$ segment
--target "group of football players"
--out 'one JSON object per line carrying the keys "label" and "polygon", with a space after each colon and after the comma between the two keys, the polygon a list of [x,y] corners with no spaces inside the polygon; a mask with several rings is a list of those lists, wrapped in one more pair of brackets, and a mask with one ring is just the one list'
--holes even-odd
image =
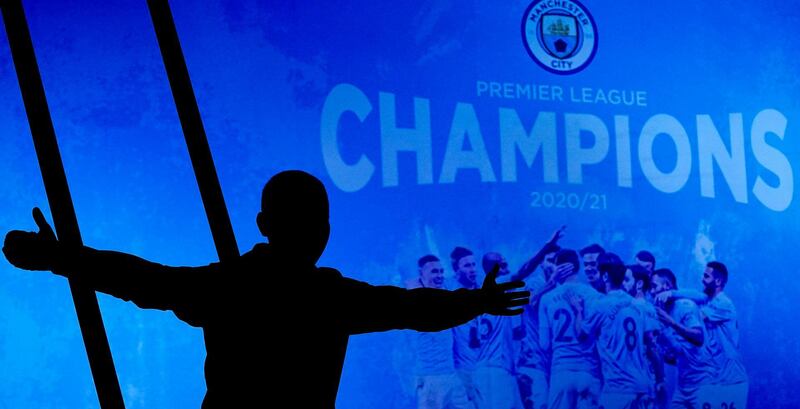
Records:
{"label": "group of football players", "polygon": [[419,276],[410,286],[436,288],[479,288],[479,268],[485,273],[498,267],[501,279],[524,281],[532,299],[522,315],[515,317],[483,315],[450,330],[417,334],[416,352],[417,397],[420,408],[490,408],[494,409],[631,408],[746,409],[748,380],[739,351],[739,330],[735,306],[724,291],[728,281],[728,268],[719,261],[707,262],[700,281],[703,290],[679,289],[675,274],[669,268],[656,268],[656,259],[649,251],[639,251],[628,265],[616,254],[608,251],[598,244],[591,244],[578,251],[558,246],[563,234],[563,227],[529,260],[512,274],[504,255],[489,251],[479,258],[469,249],[457,246],[450,254],[450,264],[454,273],[455,285],[447,286],[444,265],[438,257],[427,254],[418,260]]}

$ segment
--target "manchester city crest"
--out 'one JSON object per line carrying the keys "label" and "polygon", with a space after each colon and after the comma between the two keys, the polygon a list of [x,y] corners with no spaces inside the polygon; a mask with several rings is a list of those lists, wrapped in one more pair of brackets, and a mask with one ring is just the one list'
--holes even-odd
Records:
{"label": "manchester city crest", "polygon": [[553,73],[566,75],[581,71],[590,63],[596,52],[598,43],[597,28],[591,15],[585,7],[576,0],[536,0],[526,8],[522,23],[522,36],[527,52],[541,67]]}

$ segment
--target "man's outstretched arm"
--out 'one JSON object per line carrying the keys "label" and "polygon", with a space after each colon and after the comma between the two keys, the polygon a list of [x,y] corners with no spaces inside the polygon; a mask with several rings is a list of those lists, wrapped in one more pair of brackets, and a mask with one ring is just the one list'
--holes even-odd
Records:
{"label": "man's outstretched arm", "polygon": [[664,304],[671,299],[679,299],[684,298],[692,301],[699,305],[708,303],[709,297],[701,291],[692,289],[683,289],[679,290],[672,290],[659,293],[656,297],[656,302]]}
{"label": "man's outstretched arm", "polygon": [[517,281],[524,280],[534,272],[542,263],[546,254],[553,252],[557,248],[557,242],[563,237],[566,226],[561,226],[553,235],[549,241],[544,244],[542,248],[513,275],[511,277],[511,281]]}
{"label": "man's outstretched arm", "polygon": [[520,282],[496,284],[497,267],[487,275],[482,288],[477,290],[461,289],[454,291],[426,288],[421,288],[410,290],[389,286],[374,286],[356,280],[346,279],[341,289],[341,317],[344,322],[348,332],[353,334],[384,331],[394,329],[413,329],[419,331],[439,331],[462,324],[482,313],[497,315],[516,315],[522,313],[522,306],[529,302],[530,293],[526,291],[508,292],[524,285]]}
{"label": "man's outstretched arm", "polygon": [[212,267],[171,267],[148,261],[136,256],[119,252],[98,250],[85,246],[69,247],[59,242],[37,207],[33,213],[40,232],[11,231],[6,235],[3,251],[7,259],[18,268],[29,270],[51,271],[79,282],[93,289],[128,301],[132,301],[140,307],[176,311],[185,309],[199,296],[202,285]]}
{"label": "man's outstretched arm", "polygon": [[703,345],[704,341],[704,333],[699,320],[695,320],[691,321],[686,325],[673,319],[669,313],[657,306],[656,309],[659,320],[667,326],[673,328],[676,333],[692,344],[699,347]]}

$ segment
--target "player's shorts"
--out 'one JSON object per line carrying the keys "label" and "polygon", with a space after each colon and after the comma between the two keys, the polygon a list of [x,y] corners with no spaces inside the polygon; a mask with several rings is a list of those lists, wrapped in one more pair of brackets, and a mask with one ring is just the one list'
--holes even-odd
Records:
{"label": "player's shorts", "polygon": [[742,383],[723,385],[715,385],[711,388],[713,392],[709,398],[708,402],[708,406],[703,405],[707,402],[703,402],[699,409],[721,409],[725,408],[746,409],[749,384],[748,382],[742,382]]}
{"label": "player's shorts", "polygon": [[601,409],[649,409],[653,407],[653,399],[649,394],[643,393],[607,392],[603,391],[600,396],[599,404]]}
{"label": "player's shorts", "polygon": [[579,408],[596,409],[599,405],[599,397],[601,386],[601,382],[599,378],[587,372],[569,371],[564,370],[553,372],[550,379],[548,405],[548,409],[574,409]]}
{"label": "player's shorts", "polygon": [[541,370],[524,367],[517,367],[518,377],[518,385],[520,385],[520,396],[523,402],[524,409],[546,409],[548,401],[548,386],[547,373]]}
{"label": "player's shorts", "polygon": [[700,385],[702,386],[686,387],[678,386],[674,392],[670,406],[671,409],[703,409],[706,403],[712,402],[715,392],[715,387],[710,385]]}
{"label": "player's shorts", "polygon": [[480,396],[480,409],[522,409],[522,405],[517,382],[516,377],[506,370],[501,368],[487,367],[478,367],[473,374],[473,380]]}
{"label": "player's shorts", "polygon": [[467,397],[466,390],[460,378],[455,374],[445,374],[441,375],[435,375],[419,376],[417,379],[417,400],[419,409],[474,409],[475,407]]}

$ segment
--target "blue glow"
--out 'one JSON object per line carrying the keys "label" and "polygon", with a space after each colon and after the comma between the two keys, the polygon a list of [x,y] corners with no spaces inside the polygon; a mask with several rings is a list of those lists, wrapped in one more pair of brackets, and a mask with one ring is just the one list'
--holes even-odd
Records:
{"label": "blue glow", "polygon": [[[444,260],[455,245],[503,253],[515,271],[563,224],[569,226],[563,245],[576,249],[597,241],[631,262],[636,251],[647,248],[676,273],[681,287],[698,289],[704,261],[722,259],[732,272],[727,292],[738,308],[742,351],[750,380],[750,408],[793,407],[800,371],[794,318],[800,286],[791,273],[800,260],[794,247],[800,214],[790,176],[800,168],[796,121],[800,112],[798,11],[786,2],[582,2],[592,13],[599,35],[598,51],[587,67],[574,75],[550,74],[530,58],[520,37],[520,22],[529,3],[426,1],[420,3],[360,1],[299,3],[295,2],[171,1],[171,5],[235,232],[242,253],[263,239],[254,225],[262,186],[273,173],[294,167],[321,177],[330,193],[332,237],[320,264],[337,267],[347,276],[378,284],[403,285],[417,276],[416,258],[434,251]],[[167,265],[201,265],[217,260],[145,1],[27,1],[25,6],[84,242],[93,247],[130,252]],[[63,278],[18,270],[0,260],[0,408],[97,407],[97,401],[67,284]],[[167,313],[147,310],[101,294],[99,299],[127,408],[199,407],[204,394],[202,333]],[[5,32],[0,30],[0,177],[0,231],[36,228],[29,212],[34,205],[49,213]],[[337,401],[339,408],[415,407],[414,358],[409,331],[352,336]],[[556,151],[547,181],[542,147],[530,167],[515,149],[516,170],[504,174],[501,134],[512,126],[515,114],[527,134],[538,118],[555,129]],[[685,155],[662,133],[653,138],[653,165],[665,174],[683,160],[689,163],[687,179],[648,177],[638,149],[646,123],[662,113],[672,118],[651,126],[658,131],[674,121],[685,131],[689,152]],[[344,83],[369,102],[361,121],[352,112],[351,96],[336,106],[345,113],[332,119],[336,139],[330,147],[345,163],[343,174],[331,169],[323,152],[323,107]],[[396,169],[383,158],[392,115],[396,128],[415,128],[427,120],[430,126],[430,162],[405,151],[398,154]],[[598,163],[575,168],[577,150],[568,151],[567,129],[587,124],[607,130],[608,150]],[[715,139],[714,128],[728,153],[734,133],[742,132],[742,160],[734,160],[727,175],[716,163],[703,175],[698,140]],[[481,139],[486,151],[480,170],[464,168],[470,159],[446,159],[462,150],[476,150]],[[639,93],[639,106],[598,102],[598,91],[610,101],[612,90]],[[617,143],[624,121],[628,122],[631,164],[626,169]],[[516,93],[526,85],[541,85],[550,98],[532,99]],[[373,166],[371,174],[346,171],[363,156]],[[590,149],[594,138],[584,130],[575,148]],[[341,184],[362,178],[346,192]],[[264,331],[281,331],[264,321]]]}

